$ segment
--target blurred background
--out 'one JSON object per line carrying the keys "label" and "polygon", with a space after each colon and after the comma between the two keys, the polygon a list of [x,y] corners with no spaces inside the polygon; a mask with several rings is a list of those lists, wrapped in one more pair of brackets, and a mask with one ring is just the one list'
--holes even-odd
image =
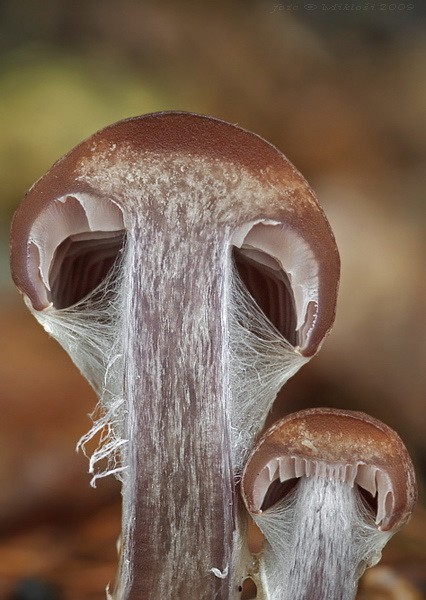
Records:
{"label": "blurred background", "polygon": [[28,187],[62,154],[99,128],[124,117],[166,109],[179,109],[214,115],[253,130],[277,145],[307,178],[316,191],[335,232],[342,259],[342,277],[336,325],[320,354],[289,383],[284,391],[287,412],[310,406],[331,406],[365,411],[397,429],[412,454],[420,481],[421,498],[411,523],[388,544],[381,566],[371,570],[360,585],[359,600],[416,600],[426,597],[426,517],[423,488],[426,468],[426,332],[425,301],[426,217],[424,191],[426,184],[426,5],[418,0],[403,2],[248,0],[204,2],[145,2],[134,0],[51,0],[0,0],[0,493],[0,600],[101,600],[106,583],[113,580],[116,560],[115,542],[120,528],[120,487],[112,479],[99,482],[96,490],[89,488],[88,459],[73,452],[76,441],[88,430],[96,398],[66,355],[35,323],[11,283],[8,265],[8,231],[12,214]]}

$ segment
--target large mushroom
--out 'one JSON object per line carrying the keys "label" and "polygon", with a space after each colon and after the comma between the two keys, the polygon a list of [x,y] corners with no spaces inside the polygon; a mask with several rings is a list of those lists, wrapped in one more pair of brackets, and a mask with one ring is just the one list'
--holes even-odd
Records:
{"label": "large mushroom", "polygon": [[268,600],[351,600],[355,597],[358,580],[366,568],[378,562],[383,547],[391,536],[408,520],[414,507],[417,491],[413,466],[404,444],[396,433],[386,425],[364,413],[323,408],[316,408],[291,414],[276,423],[264,434],[247,462],[242,479],[241,492],[249,512],[266,539],[249,548],[258,558],[256,571],[249,576],[257,582]]}
{"label": "large mushroom", "polygon": [[[232,568],[236,561],[234,484],[282,384],[317,351],[334,318],[340,262],[331,229],[314,195],[301,175],[275,147],[248,131],[216,119],[185,113],[170,112],[147,115],[113,124],[77,146],[31,188],[16,213],[12,226],[11,257],[13,278],[34,315],[65,348],[100,396],[101,415],[83,441],[98,433],[101,444],[90,460],[94,478],[114,472],[123,482],[123,526],[119,573],[113,595],[116,600],[154,600],[170,598],[225,599],[236,591]],[[96,472],[96,465],[105,461],[108,465]]]}

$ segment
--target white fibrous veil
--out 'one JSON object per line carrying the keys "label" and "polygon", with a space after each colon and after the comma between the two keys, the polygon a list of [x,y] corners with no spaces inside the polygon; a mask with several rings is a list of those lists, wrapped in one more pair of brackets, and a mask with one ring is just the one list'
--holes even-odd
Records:
{"label": "white fibrous veil", "polygon": [[[94,486],[97,479],[112,474],[118,476],[125,469],[124,450],[127,440],[124,431],[124,361],[123,332],[131,329],[131,323],[125,323],[127,294],[130,287],[128,279],[131,268],[128,256],[136,256],[133,246],[142,243],[134,236],[120,230],[104,233],[102,239],[109,235],[116,240],[114,262],[103,279],[98,282],[88,294],[70,306],[54,308],[58,298],[52,298],[52,305],[43,311],[32,311],[45,330],[61,344],[99,396],[99,403],[92,415],[94,422],[92,427],[80,440],[77,447],[85,450],[93,440],[97,440],[98,446],[91,455],[89,468]],[[224,297],[226,304],[223,308],[224,320],[227,325],[227,355],[223,358],[229,365],[230,407],[229,405],[234,475],[238,480],[255,438],[262,426],[277,394],[286,381],[308,360],[283,334],[259,306],[245,284],[238,267],[242,260],[240,235],[234,235],[240,246],[233,246],[231,237],[223,253],[226,269]],[[59,258],[52,253],[52,264],[44,271],[54,272],[57,279],[61,277],[60,269],[55,263]],[[264,225],[267,236],[273,227],[283,229],[282,237],[286,237],[284,226],[268,223]],[[92,252],[96,254],[99,232],[94,231]],[[259,230],[259,221],[242,228],[244,233],[251,228]],[[83,239],[86,244],[91,240],[90,232],[86,232]],[[291,304],[291,292],[286,288],[287,302]],[[71,238],[76,246],[80,236],[74,234]],[[296,316],[290,314],[291,305],[287,317],[294,320]],[[79,200],[79,195],[75,194],[68,197]],[[234,259],[238,252],[238,262]],[[271,303],[278,301],[272,297]],[[86,197],[84,207],[88,204]]]}
{"label": "white fibrous veil", "polygon": [[123,297],[120,292],[123,279],[123,270],[122,266],[125,243],[123,238],[123,244],[112,267],[103,281],[86,296],[70,307],[60,309],[50,308],[44,311],[34,311],[34,315],[49,334],[59,342],[94,389],[100,400],[92,415],[93,425],[87,433],[82,436],[77,445],[77,449],[82,449],[84,453],[92,440],[97,444],[90,457],[89,472],[92,476],[91,483],[95,487],[97,479],[113,474],[120,479],[120,475],[126,467],[123,455],[126,438],[124,431],[124,407],[123,374],[124,362],[122,340]]}

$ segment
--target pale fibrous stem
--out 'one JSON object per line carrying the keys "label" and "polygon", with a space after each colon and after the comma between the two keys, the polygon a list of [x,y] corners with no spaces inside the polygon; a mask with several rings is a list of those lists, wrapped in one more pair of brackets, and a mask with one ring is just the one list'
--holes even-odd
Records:
{"label": "pale fibrous stem", "polygon": [[124,457],[126,468],[123,474],[123,544],[120,569],[114,598],[118,600],[156,600],[163,598],[228,599],[229,577],[216,577],[215,572],[224,573],[230,569],[233,523],[233,477],[231,464],[228,372],[222,356],[226,353],[226,278],[230,268],[230,257],[223,240],[215,233],[209,235],[202,229],[190,232],[176,223],[164,230],[151,221],[141,219],[127,236],[124,265],[123,332],[124,353],[125,437],[129,440]]}

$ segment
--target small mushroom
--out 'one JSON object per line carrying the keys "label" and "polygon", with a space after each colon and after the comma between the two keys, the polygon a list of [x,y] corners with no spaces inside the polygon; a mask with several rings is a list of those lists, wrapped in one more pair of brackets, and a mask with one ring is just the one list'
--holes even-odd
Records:
{"label": "small mushroom", "polygon": [[358,579],[366,568],[379,561],[384,544],[410,517],[417,495],[414,469],[404,444],[394,431],[379,421],[363,413],[324,408],[318,408],[294,413],[279,421],[266,432],[249,458],[242,478],[241,493],[249,513],[266,538],[259,563],[258,577],[266,591],[265,598],[288,600],[352,600],[355,596]]}
{"label": "small mushroom", "polygon": [[[224,121],[192,114],[171,112],[141,116],[111,125],[77,146],[32,187],[14,216],[11,239],[12,277],[38,321],[63,345],[100,396],[100,414],[82,445],[92,436],[100,436],[100,445],[89,464],[95,478],[113,472],[123,481],[123,527],[119,573],[113,597],[121,600],[181,598],[229,598],[234,558],[234,478],[241,475],[243,465],[281,385],[317,351],[333,323],[339,274],[339,258],[331,229],[308,184],[279,151],[260,137]],[[96,471],[96,466],[107,461],[106,468]]]}

